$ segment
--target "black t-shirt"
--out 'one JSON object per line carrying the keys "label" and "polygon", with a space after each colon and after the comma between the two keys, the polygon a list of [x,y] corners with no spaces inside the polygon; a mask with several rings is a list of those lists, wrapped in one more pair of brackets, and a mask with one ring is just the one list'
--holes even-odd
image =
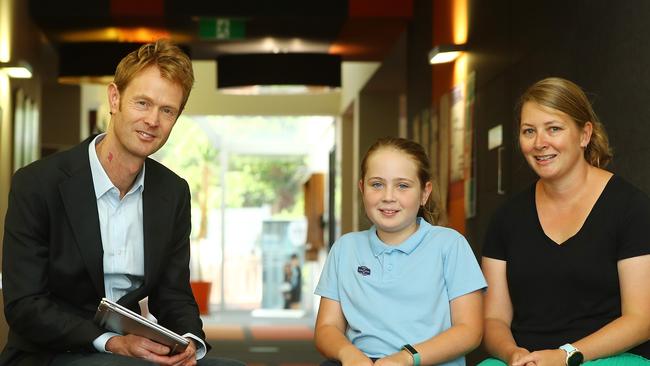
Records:
{"label": "black t-shirt", "polygon": [[[623,259],[650,254],[650,199],[642,192],[618,176],[612,176],[579,232],[559,246],[546,236],[539,221],[535,204],[535,185],[514,197],[493,215],[485,240],[483,251],[485,257],[507,261],[507,281],[513,308],[511,328],[514,338],[518,345],[531,351],[556,348],[566,343],[574,342],[596,331],[621,315],[621,304],[617,262]],[[650,341],[629,351],[650,359]]]}

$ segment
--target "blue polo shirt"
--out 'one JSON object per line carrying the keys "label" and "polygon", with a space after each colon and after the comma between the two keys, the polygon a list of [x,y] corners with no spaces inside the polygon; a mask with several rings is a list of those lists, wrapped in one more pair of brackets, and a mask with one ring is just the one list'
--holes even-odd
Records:
{"label": "blue polo shirt", "polygon": [[[419,229],[400,245],[387,245],[378,238],[374,225],[370,230],[346,234],[336,241],[329,254],[315,292],[316,294],[339,302],[348,325],[346,336],[354,345],[371,358],[380,358],[397,352],[405,343],[414,344],[427,340],[451,327],[450,302],[455,298],[486,287],[486,283],[474,254],[464,237],[452,229],[432,225],[418,217]],[[465,365],[464,356],[443,365]]]}

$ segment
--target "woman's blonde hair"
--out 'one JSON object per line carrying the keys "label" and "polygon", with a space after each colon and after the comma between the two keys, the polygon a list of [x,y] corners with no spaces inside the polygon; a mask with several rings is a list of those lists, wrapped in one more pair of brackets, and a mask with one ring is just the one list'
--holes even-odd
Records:
{"label": "woman's blonde hair", "polygon": [[190,58],[177,46],[170,41],[165,39],[160,39],[155,42],[143,45],[137,50],[130,53],[121,60],[116,69],[114,81],[120,93],[123,93],[127,86],[140,71],[150,66],[157,66],[162,77],[166,79],[179,84],[182,88],[183,96],[179,113],[182,112],[187,101],[194,82],[194,78],[192,64]]}
{"label": "woman's blonde hair", "polygon": [[361,179],[364,180],[367,172],[367,165],[369,157],[375,152],[385,148],[392,149],[407,154],[417,164],[417,175],[423,191],[427,182],[432,182],[432,191],[429,195],[424,205],[420,206],[418,216],[422,217],[428,222],[433,225],[440,225],[444,220],[445,215],[441,208],[439,197],[439,191],[437,186],[432,180],[429,159],[423,147],[419,144],[413,141],[401,138],[390,137],[386,137],[377,140],[368,150],[363,158],[361,165]]}
{"label": "woman's blonde hair", "polygon": [[[609,143],[607,134],[602,124],[595,113],[590,102],[582,89],[574,83],[568,80],[556,77],[551,77],[539,81],[534,84],[521,96],[518,107],[519,116],[521,113],[521,109],[526,102],[532,102],[564,113],[570,117],[581,130],[587,122],[591,122],[593,128],[591,138],[584,151],[584,157],[592,166],[603,168],[611,161],[613,154]],[[522,123],[519,117],[518,124]]]}

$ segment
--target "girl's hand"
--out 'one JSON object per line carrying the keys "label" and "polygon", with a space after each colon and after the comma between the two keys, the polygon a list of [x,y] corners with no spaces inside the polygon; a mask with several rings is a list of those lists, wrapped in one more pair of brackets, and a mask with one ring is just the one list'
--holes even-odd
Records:
{"label": "girl's hand", "polygon": [[375,366],[413,366],[413,360],[412,356],[405,351],[400,351],[375,361]]}
{"label": "girl's hand", "polygon": [[342,366],[372,366],[373,364],[372,360],[354,346],[350,346],[352,347],[347,347],[341,350],[340,359]]}
{"label": "girl's hand", "polygon": [[555,349],[549,350],[536,351],[520,357],[517,361],[512,363],[512,366],[527,366],[531,365],[540,366],[565,366],[566,362],[566,351],[559,349]]}
{"label": "girl's hand", "polygon": [[372,366],[373,364],[372,360],[366,356],[359,356],[355,355],[355,356],[344,359],[346,360],[341,360],[342,366]]}

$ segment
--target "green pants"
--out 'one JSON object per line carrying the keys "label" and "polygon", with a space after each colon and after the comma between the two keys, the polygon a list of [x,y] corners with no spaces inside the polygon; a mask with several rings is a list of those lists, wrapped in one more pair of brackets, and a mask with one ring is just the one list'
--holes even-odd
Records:
{"label": "green pants", "polygon": [[[589,366],[650,366],[650,361],[640,356],[628,353],[624,353],[619,355],[599,359],[586,362],[582,365]],[[507,366],[506,362],[493,358],[488,358],[477,365],[480,366]]]}

